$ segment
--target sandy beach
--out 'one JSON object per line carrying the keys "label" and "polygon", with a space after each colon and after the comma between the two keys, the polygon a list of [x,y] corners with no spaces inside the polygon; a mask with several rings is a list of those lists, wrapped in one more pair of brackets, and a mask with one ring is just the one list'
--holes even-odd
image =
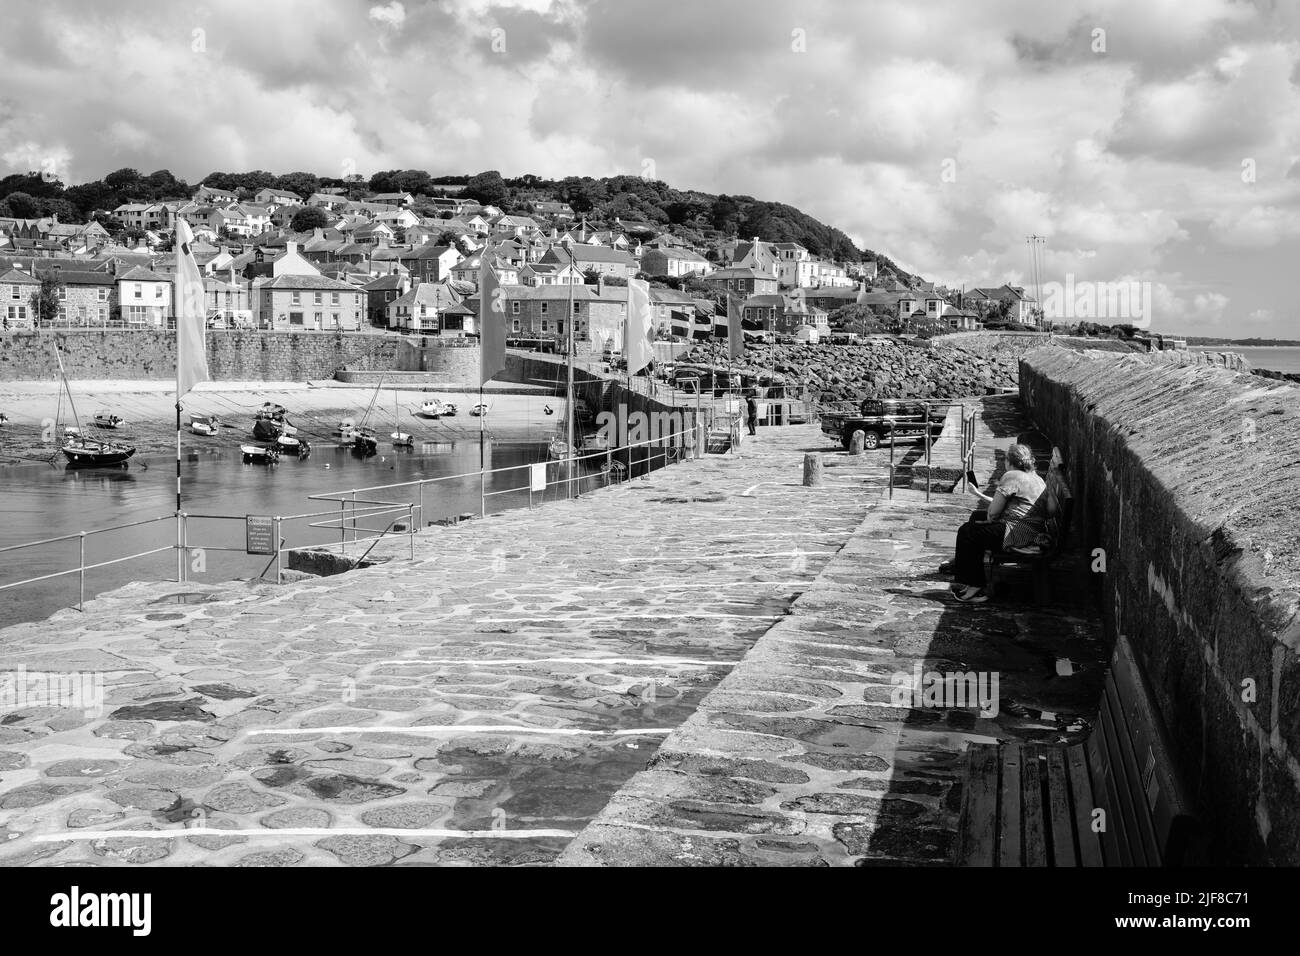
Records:
{"label": "sandy beach", "polygon": [[[478,392],[426,392],[417,387],[376,389],[330,381],[300,383],[294,382],[203,382],[184,398],[182,413],[182,446],[197,449],[251,440],[255,412],[268,401],[288,408],[290,422],[314,444],[331,442],[340,420],[349,416],[359,423],[374,400],[370,423],[382,437],[398,429],[426,441],[477,439],[481,421],[468,413],[479,400]],[[70,383],[83,433],[127,441],[143,452],[157,452],[175,446],[174,383],[164,382],[90,380]],[[55,437],[64,424],[72,424],[72,415],[59,383],[46,381],[0,383],[0,409],[9,419],[0,429],[0,463],[47,460],[58,453]],[[534,394],[516,394],[520,385],[490,387],[484,389],[489,411],[483,424],[490,437],[515,440],[543,436],[563,418],[564,402],[540,389]],[[415,414],[423,401],[434,397],[457,406],[456,416],[429,420]],[[189,432],[190,415],[215,415],[224,426],[216,436],[201,436]],[[119,430],[99,430],[90,421],[100,411],[118,415],[128,423]],[[57,416],[60,429],[51,428]]]}

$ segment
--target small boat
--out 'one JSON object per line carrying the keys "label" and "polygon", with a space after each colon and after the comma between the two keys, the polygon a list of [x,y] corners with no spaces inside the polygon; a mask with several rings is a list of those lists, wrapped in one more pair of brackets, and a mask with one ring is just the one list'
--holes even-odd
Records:
{"label": "small boat", "polygon": [[297,431],[287,423],[287,409],[283,406],[276,403],[266,402],[256,413],[253,429],[253,436],[260,441],[269,442],[274,442],[283,434],[292,434]]}
{"label": "small boat", "polygon": [[[454,407],[449,406],[435,398],[422,402],[420,409],[416,414],[422,417],[429,418],[438,418],[450,414],[454,414]],[[451,408],[450,413],[447,408]]]}
{"label": "small boat", "polygon": [[0,411],[0,426],[7,424],[9,420],[7,415]]}
{"label": "small boat", "polygon": [[579,452],[583,454],[603,452],[608,451],[610,447],[608,437],[604,434],[599,432],[583,437],[579,442]]}
{"label": "small boat", "polygon": [[310,446],[307,441],[287,434],[283,434],[276,438],[273,444],[276,451],[282,455],[292,456],[301,459],[306,458],[310,453]]}
{"label": "small boat", "polygon": [[72,438],[80,436],[80,428],[74,425],[68,425],[63,427],[63,434],[65,438]]}
{"label": "small boat", "polygon": [[392,443],[395,448],[414,448],[414,440],[411,434],[398,431],[391,434]]}
{"label": "small boat", "polygon": [[486,415],[489,409],[488,405],[484,403],[480,403],[475,405],[470,409],[469,414],[474,417],[480,417]]}
{"label": "small boat", "polygon": [[67,458],[70,467],[111,467],[125,465],[135,452],[135,447],[119,443],[74,438],[65,442],[61,450]]}
{"label": "small boat", "polygon": [[200,435],[210,436],[218,434],[219,423],[214,416],[191,415],[190,426],[192,433]]}
{"label": "small boat", "polygon": [[555,459],[567,459],[570,455],[569,446],[567,441],[558,437],[553,437],[548,444],[548,457]]}
{"label": "small boat", "polygon": [[279,461],[279,453],[274,446],[267,446],[247,444],[241,444],[240,449],[244,463],[274,464]]}
{"label": "small boat", "polygon": [[353,450],[358,454],[368,457],[377,453],[378,441],[373,429],[364,427],[357,430],[357,434],[353,441]]}
{"label": "small boat", "polygon": [[444,417],[451,417],[456,416],[458,410],[456,405],[452,403],[443,403],[444,412],[443,413]]}
{"label": "small boat", "polygon": [[93,422],[97,427],[107,429],[117,429],[125,426],[128,423],[118,415],[106,413],[97,413],[94,417]]}

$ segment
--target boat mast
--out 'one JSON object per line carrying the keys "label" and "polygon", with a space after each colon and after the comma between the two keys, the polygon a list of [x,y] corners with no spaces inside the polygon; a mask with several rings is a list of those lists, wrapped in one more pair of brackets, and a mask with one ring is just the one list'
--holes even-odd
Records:
{"label": "boat mast", "polygon": [[55,351],[62,382],[68,396],[69,405],[73,415],[79,435],[81,434],[81,428],[78,414],[75,408],[75,404],[61,359],[61,353],[56,343],[52,343]]}

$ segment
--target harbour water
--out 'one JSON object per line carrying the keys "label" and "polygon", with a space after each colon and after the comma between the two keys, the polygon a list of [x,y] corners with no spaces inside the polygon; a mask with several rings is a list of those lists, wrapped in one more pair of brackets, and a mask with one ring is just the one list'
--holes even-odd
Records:
{"label": "harbour water", "polygon": [[[245,554],[245,515],[289,516],[331,510],[337,506],[307,496],[416,480],[468,475],[425,485],[423,499],[425,522],[480,510],[479,448],[476,440],[441,443],[425,442],[406,452],[382,445],[379,454],[365,460],[346,450],[317,444],[307,460],[285,458],[275,466],[244,463],[237,449],[209,449],[182,460],[183,510],[190,515],[228,515],[227,519],[192,518],[188,523],[188,546],[205,548],[201,561],[191,556],[189,577],[212,582],[257,576],[273,564],[273,559]],[[20,465],[4,468],[5,494],[0,497],[0,547],[160,518],[168,519],[85,537],[85,563],[94,564],[157,548],[170,548],[175,542],[175,460],[155,454],[133,459],[128,468],[69,470],[61,463]],[[489,441],[485,448],[487,469],[513,469],[486,476],[488,513],[550,501],[564,496],[562,465],[547,464],[548,490],[530,494],[528,465],[547,461],[546,443]],[[0,626],[37,619],[79,602],[81,577],[75,573],[0,592]],[[81,539],[77,538],[0,554],[0,585],[79,567]],[[174,578],[177,556],[172,550],[86,572],[85,598],[131,581]],[[339,542],[338,521],[317,517],[283,522],[286,546]],[[400,503],[418,500],[418,491],[412,486],[358,496]],[[395,513],[360,522],[362,528],[378,529],[401,514]],[[599,474],[589,474],[582,484],[585,491],[605,481]]]}

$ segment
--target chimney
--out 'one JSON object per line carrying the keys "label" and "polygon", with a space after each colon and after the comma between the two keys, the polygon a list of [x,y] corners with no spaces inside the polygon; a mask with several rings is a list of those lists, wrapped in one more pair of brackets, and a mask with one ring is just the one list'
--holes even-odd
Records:
{"label": "chimney", "polygon": [[297,254],[297,242],[293,240],[286,241],[286,254]]}
{"label": "chimney", "polygon": [[318,240],[323,239],[323,229],[320,227],[314,227],[313,232],[313,237]]}

